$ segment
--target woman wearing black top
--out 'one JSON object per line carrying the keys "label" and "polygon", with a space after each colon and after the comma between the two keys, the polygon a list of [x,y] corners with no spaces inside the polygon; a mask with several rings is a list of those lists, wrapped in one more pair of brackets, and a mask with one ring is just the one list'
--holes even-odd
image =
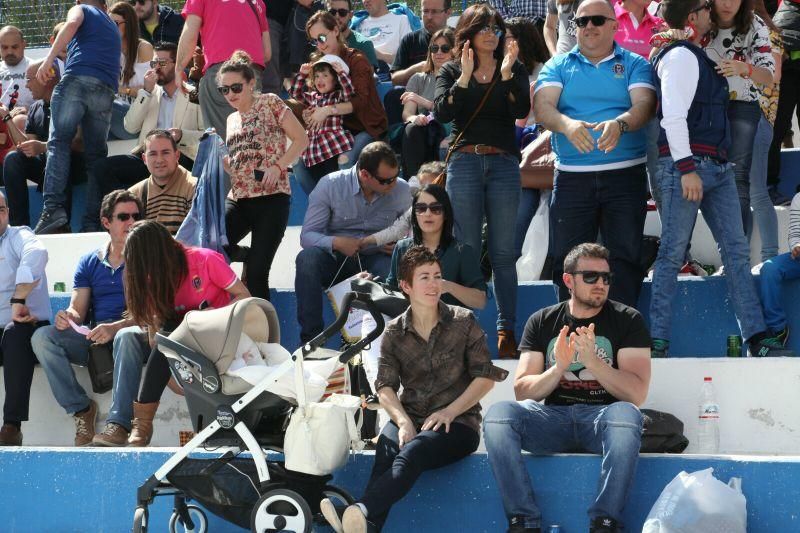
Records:
{"label": "woman wearing black top", "polygon": [[488,240],[489,254],[494,273],[498,313],[498,353],[500,357],[516,357],[516,345],[514,334],[517,288],[514,229],[520,194],[519,152],[515,131],[515,120],[527,117],[530,107],[528,73],[517,59],[518,47],[515,41],[505,42],[505,26],[501,17],[487,4],[475,4],[464,11],[456,28],[456,49],[460,51],[460,61],[452,61],[441,68],[437,77],[434,114],[442,123],[453,121],[453,135],[457,138],[489,89],[491,93],[479,113],[458,142],[447,166],[447,188],[455,213],[457,239],[477,250],[481,249],[481,227],[485,215],[488,225]]}

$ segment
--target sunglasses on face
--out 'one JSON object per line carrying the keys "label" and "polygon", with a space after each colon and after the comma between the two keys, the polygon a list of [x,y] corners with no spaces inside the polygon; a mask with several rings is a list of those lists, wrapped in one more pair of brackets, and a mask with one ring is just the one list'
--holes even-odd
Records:
{"label": "sunglasses on face", "polygon": [[342,18],[343,18],[347,17],[350,12],[348,9],[341,8],[337,9],[332,8],[327,11],[332,15],[337,16],[337,15]]}
{"label": "sunglasses on face", "polygon": [[613,273],[604,271],[576,271],[571,273],[574,275],[581,275],[584,282],[591,285],[597,283],[598,279],[602,279],[605,285],[609,285],[613,278]]}
{"label": "sunglasses on face", "polygon": [[432,44],[434,45],[430,45],[429,49],[431,53],[435,54],[440,52],[441,50],[441,53],[448,53],[452,50],[452,46],[448,44],[438,45]]}
{"label": "sunglasses on face", "polygon": [[695,8],[689,11],[690,14],[700,12],[698,11],[706,10],[710,11],[712,8],[713,4],[711,0],[706,0],[705,2],[698,7]]}
{"label": "sunglasses on face", "polygon": [[112,217],[122,222],[126,222],[132,218],[134,221],[138,221],[142,219],[142,215],[138,212],[134,213],[123,213],[125,212],[117,214]]}
{"label": "sunglasses on face", "polygon": [[161,59],[158,59],[154,60],[150,60],[149,64],[151,68],[162,67],[166,66],[169,63],[173,61],[169,60]]}
{"label": "sunglasses on face", "polygon": [[602,26],[608,21],[614,19],[600,15],[594,15],[590,16],[575,17],[574,21],[579,28],[585,28],[590,21],[594,27],[598,27]]}
{"label": "sunglasses on face", "polygon": [[493,25],[489,25],[482,27],[479,31],[480,34],[487,34],[491,33],[498,37],[502,36],[504,32],[499,26]]}
{"label": "sunglasses on face", "polygon": [[309,42],[312,46],[316,47],[327,42],[328,38],[328,34],[320,34],[317,38],[313,38],[309,40]]}
{"label": "sunglasses on face", "polygon": [[224,96],[228,95],[230,91],[235,94],[239,94],[243,91],[244,83],[233,83],[235,84],[218,86],[217,88],[220,93]]}
{"label": "sunglasses on face", "polygon": [[421,11],[423,15],[435,15],[443,13],[447,10],[444,9],[424,9]]}
{"label": "sunglasses on face", "polygon": [[414,205],[414,210],[416,214],[423,214],[429,210],[433,213],[431,214],[438,215],[442,214],[444,209],[442,204],[438,202],[433,202],[429,204],[421,202],[419,202]]}
{"label": "sunglasses on face", "polygon": [[379,184],[383,186],[387,186],[395,182],[398,176],[396,175],[392,177],[388,178],[382,178],[376,175],[371,175]]}

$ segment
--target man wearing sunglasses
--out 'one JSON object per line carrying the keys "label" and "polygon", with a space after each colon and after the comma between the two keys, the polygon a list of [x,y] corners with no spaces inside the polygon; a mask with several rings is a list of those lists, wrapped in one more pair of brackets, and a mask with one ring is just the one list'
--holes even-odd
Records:
{"label": "man wearing sunglasses", "polygon": [[133,6],[139,21],[140,31],[140,36],[152,44],[164,42],[178,43],[184,25],[184,21],[180,14],[169,7],[160,5],[158,0],[127,0]]}
{"label": "man wearing sunglasses", "polygon": [[437,31],[446,27],[448,19],[452,12],[451,7],[451,0],[421,0],[421,10],[423,27],[404,36],[401,40],[394,61],[391,68],[392,72],[391,80],[394,85],[405,86],[413,74],[422,71],[426,62],[431,36]]}
{"label": "man wearing sunglasses", "polygon": [[[56,312],[54,324],[37,329],[32,338],[33,349],[47,377],[56,400],[76,421],[75,446],[90,446],[95,436],[96,402],[90,399],[83,388],[76,380],[73,365],[87,366],[89,349],[93,343],[101,344],[112,343],[120,329],[134,325],[131,321],[122,317],[125,307],[123,280],[124,273],[123,250],[128,231],[135,221],[141,219],[143,211],[139,199],[128,191],[116,190],[103,199],[100,216],[103,226],[111,238],[108,244],[81,257],[76,268],[69,308]],[[86,331],[81,332],[73,329],[87,323]]]}
{"label": "man wearing sunglasses", "polygon": [[729,99],[729,83],[716,71],[715,64],[697,44],[711,28],[711,3],[695,0],[665,0],[661,5],[661,15],[671,28],[693,27],[696,32],[691,41],[678,41],[662,49],[653,59],[657,75],[660,104],[661,133],[659,141],[660,158],[659,163],[662,198],[662,239],[654,269],[650,312],[653,338],[653,356],[666,357],[668,353],[673,298],[676,291],[677,276],[700,209],[720,247],[732,305],[741,328],[742,338],[748,342],[752,356],[793,356],[783,345],[787,336],[769,331],[750,271],[749,247],[738,210],[739,200],[731,165],[727,162],[727,151],[731,143],[729,121],[725,114]]}
{"label": "man wearing sunglasses", "polygon": [[360,153],[357,164],[348,169],[334,172],[322,178],[311,194],[300,237],[302,249],[296,259],[295,289],[297,296],[297,313],[302,343],[309,341],[323,330],[322,303],[322,292],[331,286],[363,270],[378,276],[386,276],[390,266],[391,246],[360,248],[362,238],[389,227],[397,218],[408,210],[411,204],[409,186],[404,180],[398,179],[399,165],[391,146],[383,142],[374,142],[367,145]]}
{"label": "man wearing sunglasses", "polygon": [[553,133],[552,145],[556,155],[555,185],[550,214],[554,265],[553,280],[560,288],[559,295],[561,301],[569,297],[560,266],[570,249],[579,243],[595,241],[600,230],[604,241],[610,250],[612,267],[618,282],[611,286],[611,299],[636,307],[644,273],[640,265],[640,252],[646,212],[647,180],[645,167],[647,143],[643,127],[654,114],[655,92],[651,67],[644,58],[622,48],[613,41],[617,27],[614,10],[606,0],[585,0],[578,8],[576,20],[578,45],[569,52],[550,59],[543,68],[537,80],[534,99],[537,119]]}
{"label": "man wearing sunglasses", "polygon": [[536,312],[527,322],[520,346],[522,352],[515,376],[514,390],[518,401],[497,402],[489,409],[484,420],[484,438],[490,462],[503,502],[511,533],[542,531],[541,512],[535,501],[522,450],[538,455],[569,452],[602,454],[602,466],[597,497],[588,511],[590,533],[616,533],[622,531],[622,514],[636,468],[641,441],[642,417],[638,407],[647,397],[651,372],[650,359],[650,337],[642,316],[635,309],[608,299],[610,286],[614,286],[608,250],[598,244],[586,243],[574,247],[564,260],[562,278],[571,295],[569,300]]}
{"label": "man wearing sunglasses", "polygon": [[340,32],[345,39],[347,47],[361,51],[367,58],[370,63],[374,68],[378,66],[378,61],[372,41],[360,33],[355,31],[350,28],[350,23],[353,17],[352,0],[327,0],[327,6],[328,12],[333,15],[336,21]]}

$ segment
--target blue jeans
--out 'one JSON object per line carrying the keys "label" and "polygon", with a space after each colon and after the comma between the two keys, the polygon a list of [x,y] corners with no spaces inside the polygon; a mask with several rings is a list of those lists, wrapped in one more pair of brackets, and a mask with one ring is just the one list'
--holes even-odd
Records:
{"label": "blue jeans", "polygon": [[750,208],[750,170],[753,156],[754,144],[759,123],[763,115],[758,102],[731,101],[728,110],[728,115],[730,126],[731,143],[728,153],[728,161],[732,163],[739,200],[743,227],[747,227],[751,217]]}
{"label": "blue jeans", "polygon": [[530,399],[518,402],[506,401],[498,402],[489,408],[483,423],[484,439],[489,459],[503,502],[506,517],[524,516],[524,527],[532,528],[541,527],[541,513],[536,503],[533,489],[521,451],[525,450],[536,455],[571,452],[601,454],[602,459],[597,498],[588,511],[589,518],[610,517],[622,525],[622,513],[637,465],[642,433],[642,414],[636,406],[627,402],[618,402],[608,405],[588,405],[556,406],[542,405]]}
{"label": "blue jeans", "polygon": [[133,415],[133,402],[137,398],[142,369],[151,352],[146,333],[139,326],[131,326],[119,330],[115,336],[113,344],[114,370],[112,396],[112,402],[107,422],[118,424],[130,432]]}
{"label": "blue jeans", "polygon": [[673,299],[676,289],[678,271],[683,264],[686,250],[696,219],[698,209],[702,210],[703,215],[718,245],[725,269],[725,277],[733,307],[744,339],[765,330],[764,319],[749,266],[749,250],[737,211],[738,203],[731,165],[718,162],[709,158],[695,158],[698,173],[703,183],[703,196],[701,202],[689,202],[683,198],[681,179],[681,174],[675,167],[672,158],[666,157],[660,159],[662,206],[662,223],[661,242],[654,268],[650,313],[652,338],[669,339]]}
{"label": "blue jeans", "polygon": [[522,188],[520,192],[520,198],[515,227],[515,258],[521,257],[523,244],[528,230],[534,216],[538,208],[541,195],[541,191],[537,189]]}
{"label": "blue jeans", "polygon": [[[368,144],[376,140],[366,132],[358,132],[353,135],[354,141],[352,149],[338,157],[343,156],[347,158],[347,163],[343,163],[338,166],[340,170],[347,169],[353,166],[356,162],[363,148]],[[310,195],[313,190],[316,186],[318,180],[314,178],[306,165],[300,158],[291,169],[300,186],[307,195]]]}
{"label": "blue jeans", "polygon": [[550,248],[553,261],[553,281],[559,288],[559,299],[563,301],[570,297],[562,279],[564,259],[572,248],[582,243],[596,242],[599,231],[610,254],[610,267],[615,276],[614,282],[610,287],[609,298],[636,308],[644,274],[641,264],[641,248],[646,212],[647,184],[645,163],[628,168],[595,172],[576,172],[556,170],[550,212]]}
{"label": "blue jeans", "polygon": [[752,234],[753,220],[758,225],[761,241],[761,262],[765,261],[777,255],[779,250],[778,239],[778,224],[776,212],[768,191],[767,182],[768,158],[773,135],[773,127],[762,114],[754,141],[750,176],[750,185],[749,190],[752,209],[752,216],[746,220],[745,231],[748,237]]}
{"label": "blue jeans", "polygon": [[455,237],[475,250],[481,250],[483,221],[485,216],[488,228],[488,249],[494,277],[494,287],[498,308],[497,330],[514,330],[517,301],[517,283],[515,234],[512,230],[516,223],[521,188],[520,183],[519,160],[510,154],[490,155],[481,155],[455,151],[448,162],[446,188],[450,197],[455,217]]}
{"label": "blue jeans", "polygon": [[658,162],[659,156],[658,141],[660,134],[660,122],[657,116],[647,122],[643,129],[645,130],[647,142],[647,157],[646,166],[649,184],[650,192],[656,204],[657,210],[660,210],[660,198],[658,182],[659,175],[658,170]]}
{"label": "blue jeans", "polygon": [[124,127],[124,118],[131,106],[131,103],[120,101],[119,99],[115,99],[112,103],[112,115],[108,137],[108,140],[128,140],[138,138],[138,133],[129,133]]}
{"label": "blue jeans", "polygon": [[[306,343],[324,330],[323,323],[322,293],[331,286],[359,272],[359,260],[355,257],[348,258],[337,252],[332,253],[319,247],[312,247],[301,250],[296,259],[295,291],[297,300],[297,316],[300,327],[301,342]],[[392,257],[381,252],[370,255],[360,255],[360,263],[364,270],[384,278],[388,275]]]}
{"label": "blue jeans", "polygon": [[789,280],[800,278],[800,259],[792,259],[791,253],[784,253],[771,258],[763,264],[760,273],[760,292],[764,315],[766,324],[772,332],[779,332],[787,326],[787,317],[780,300],[782,282]]}
{"label": "blue jeans", "polygon": [[80,334],[71,329],[59,330],[54,325],[49,325],[40,328],[35,332],[31,340],[32,347],[48,379],[51,389],[56,400],[65,410],[70,415],[87,408],[90,400],[82,386],[77,381],[72,365],[86,366],[88,362],[88,350],[92,342],[87,339],[85,335]]}

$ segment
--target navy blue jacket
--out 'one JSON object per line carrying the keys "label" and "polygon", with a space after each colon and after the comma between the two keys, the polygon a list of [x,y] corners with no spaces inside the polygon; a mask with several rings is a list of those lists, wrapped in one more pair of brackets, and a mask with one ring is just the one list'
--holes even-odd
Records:
{"label": "navy blue jacket", "polygon": [[184,25],[184,20],[182,16],[171,8],[167,6],[159,5],[158,10],[159,19],[158,24],[151,35],[147,30],[143,22],[139,21],[140,29],[140,36],[152,44],[160,42],[171,42],[177,44]]}

